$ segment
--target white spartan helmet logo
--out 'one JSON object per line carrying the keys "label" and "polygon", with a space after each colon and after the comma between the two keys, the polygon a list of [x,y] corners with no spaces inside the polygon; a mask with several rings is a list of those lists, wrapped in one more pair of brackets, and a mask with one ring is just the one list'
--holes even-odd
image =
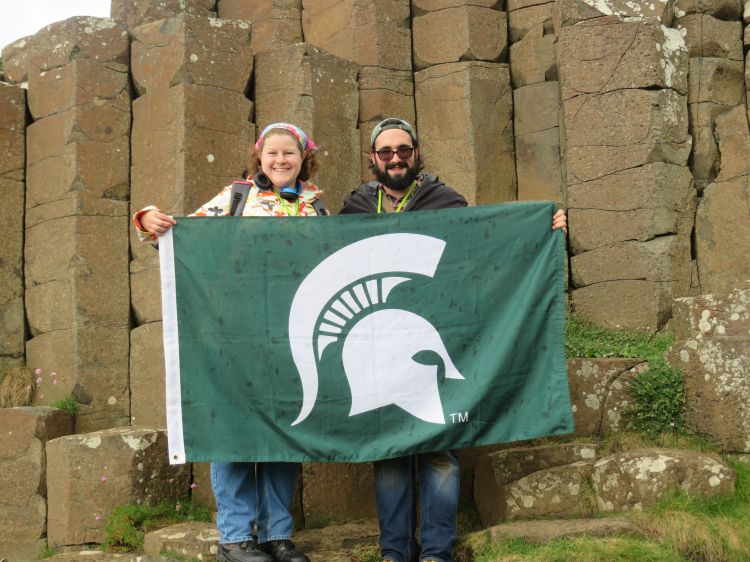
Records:
{"label": "white spartan helmet logo", "polygon": [[[351,326],[343,345],[342,354],[343,365],[352,395],[351,416],[394,404],[416,417],[431,423],[444,424],[445,420],[437,383],[437,365],[422,365],[412,359],[415,354],[424,350],[434,351],[443,361],[446,379],[464,379],[451,360],[437,331],[429,322],[420,316],[404,310],[383,307],[393,287],[412,279],[404,275],[413,274],[433,277],[446,243],[438,238],[415,234],[398,233],[377,236],[359,241],[343,248],[322,261],[301,283],[292,302],[289,320],[289,336],[293,359],[301,378],[303,397],[301,412],[292,425],[302,422],[312,412],[318,393],[318,362],[327,346],[339,340],[346,327]],[[380,305],[376,311],[368,312],[374,305]]]}

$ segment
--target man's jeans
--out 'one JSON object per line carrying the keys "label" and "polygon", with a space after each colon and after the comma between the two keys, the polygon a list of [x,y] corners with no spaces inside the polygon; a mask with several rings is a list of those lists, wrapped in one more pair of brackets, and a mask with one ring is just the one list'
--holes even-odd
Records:
{"label": "man's jeans", "polygon": [[[436,560],[442,562],[452,562],[452,551],[457,538],[456,522],[460,480],[459,462],[453,451],[414,455],[376,462],[374,466],[377,504],[381,534],[380,539],[381,557],[396,562],[412,562],[416,560]],[[421,521],[419,533],[421,552],[418,548],[415,535],[417,516],[417,494],[419,498]],[[414,475],[418,475],[419,494]]]}
{"label": "man's jeans", "polygon": [[220,543],[225,544],[253,540],[253,526],[257,526],[258,543],[263,543],[271,540],[290,539],[293,528],[293,521],[289,509],[295,487],[299,464],[295,463],[267,462],[251,463],[211,463],[211,482],[217,505],[217,526],[221,534]]}

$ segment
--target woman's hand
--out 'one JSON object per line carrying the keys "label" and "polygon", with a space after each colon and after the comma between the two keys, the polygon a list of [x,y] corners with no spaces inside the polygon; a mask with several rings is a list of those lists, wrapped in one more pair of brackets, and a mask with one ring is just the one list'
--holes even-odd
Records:
{"label": "woman's hand", "polygon": [[161,236],[167,232],[176,222],[173,217],[165,214],[158,210],[153,209],[146,212],[140,217],[140,221],[142,228],[150,234],[157,236]]}
{"label": "woman's hand", "polygon": [[567,223],[567,219],[566,215],[565,210],[560,209],[554,214],[552,224],[552,230],[562,229],[566,236],[568,232]]}

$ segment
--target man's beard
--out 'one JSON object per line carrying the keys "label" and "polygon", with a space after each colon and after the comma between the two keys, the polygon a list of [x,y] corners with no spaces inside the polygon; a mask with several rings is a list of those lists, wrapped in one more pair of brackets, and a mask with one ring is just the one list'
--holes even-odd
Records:
{"label": "man's beard", "polygon": [[[418,161],[415,161],[415,166],[411,167],[407,164],[403,162],[396,164],[387,163],[384,170],[374,167],[373,171],[378,181],[385,186],[395,191],[405,191],[414,181],[418,175]],[[388,174],[389,169],[401,168],[406,170],[402,175],[394,177]]]}

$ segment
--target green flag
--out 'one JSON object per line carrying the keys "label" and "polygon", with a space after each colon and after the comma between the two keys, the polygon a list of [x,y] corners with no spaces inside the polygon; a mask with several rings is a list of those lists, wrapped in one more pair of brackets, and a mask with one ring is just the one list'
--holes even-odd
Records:
{"label": "green flag", "polygon": [[513,441],[572,432],[573,428],[563,344],[563,235],[550,229],[554,207],[549,203],[517,203],[505,205],[381,215],[355,215],[313,218],[183,217],[160,242],[170,461],[368,461],[407,454]]}

